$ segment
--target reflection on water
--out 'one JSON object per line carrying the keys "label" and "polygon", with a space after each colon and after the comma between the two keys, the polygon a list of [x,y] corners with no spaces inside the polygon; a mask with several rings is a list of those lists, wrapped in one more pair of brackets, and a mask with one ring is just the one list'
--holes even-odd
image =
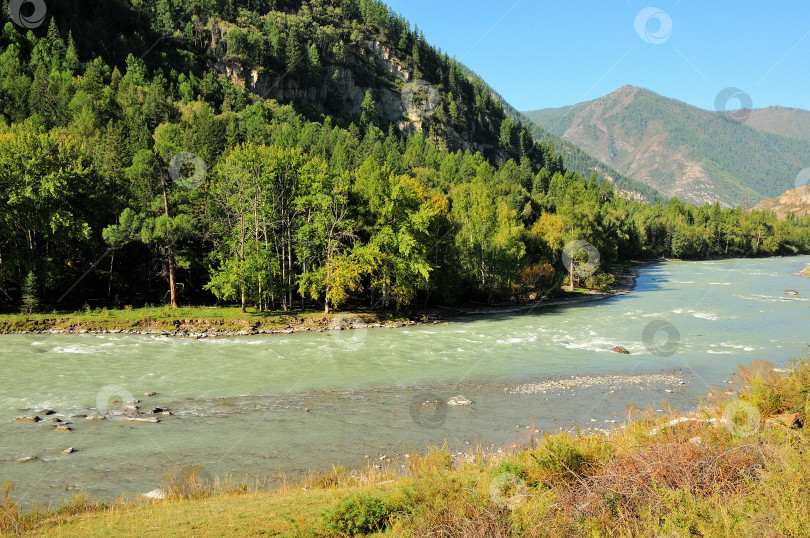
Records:
{"label": "reflection on water", "polygon": [[[197,463],[213,474],[256,478],[295,477],[314,469],[328,469],[334,463],[355,466],[398,460],[405,452],[445,442],[455,451],[475,445],[509,444],[535,430],[616,427],[623,421],[628,404],[693,408],[710,385],[722,382],[738,365],[763,357],[782,364],[800,353],[807,342],[803,327],[810,304],[810,280],[795,275],[810,259],[800,258],[659,264],[645,269],[633,294],[598,303],[479,318],[458,319],[449,325],[366,331],[200,340],[111,335],[1,337],[0,360],[7,375],[0,391],[0,478],[16,482],[18,500],[57,501],[80,489],[100,498],[148,491],[160,484],[166,469]],[[661,319],[675,328],[680,339],[670,356],[642,338],[644,328]],[[86,420],[107,406],[137,406],[141,417],[157,417],[158,423],[129,422],[126,414],[105,420]],[[475,402],[471,405],[451,406],[445,403],[459,394]],[[44,421],[37,423],[13,422],[16,416],[38,414]],[[69,423],[70,433],[56,432],[52,418]],[[18,464],[13,461],[24,456],[38,456],[35,462]],[[60,452],[71,445],[79,451],[65,456]],[[625,347],[629,355],[613,352],[615,346]],[[799,296],[785,296],[786,288],[799,291]],[[54,416],[39,413],[53,408]]]}

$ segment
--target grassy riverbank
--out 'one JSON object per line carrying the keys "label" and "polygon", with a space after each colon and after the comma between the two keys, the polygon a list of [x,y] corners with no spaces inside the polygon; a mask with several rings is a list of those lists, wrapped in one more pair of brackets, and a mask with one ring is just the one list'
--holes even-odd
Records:
{"label": "grassy riverbank", "polygon": [[[346,328],[356,325],[377,326],[396,326],[413,321],[406,317],[384,312],[371,312],[337,313],[326,315],[321,311],[261,311],[250,309],[244,313],[237,307],[210,308],[204,307],[186,307],[174,309],[167,307],[148,307],[133,309],[99,309],[74,312],[59,312],[28,314],[0,314],[0,334],[51,333],[62,334],[105,333],[109,332],[129,334],[161,334],[183,336],[223,336],[243,334],[265,334]],[[429,321],[426,316],[419,320]]]}
{"label": "grassy riverbank", "polygon": [[444,317],[451,316],[485,314],[536,309],[565,304],[590,302],[628,293],[634,288],[639,264],[624,264],[616,273],[616,281],[609,291],[602,293],[579,287],[570,292],[564,288],[532,301],[517,301],[492,305],[470,305],[451,308],[438,308],[399,312],[370,310],[324,314],[322,310],[260,311],[250,308],[243,312],[237,307],[185,307],[174,309],[167,306],[115,309],[100,308],[77,311],[52,311],[48,313],[0,313],[0,334],[36,334],[41,333],[64,334],[110,333],[205,337],[320,331],[361,327],[399,327],[406,325],[437,323]]}
{"label": "grassy riverbank", "polygon": [[339,470],[267,493],[198,482],[195,472],[168,481],[165,500],[118,501],[104,506],[79,497],[63,509],[23,514],[8,495],[2,508],[2,531],[55,536],[123,536],[134,535],[187,536],[251,535],[288,536],[348,536],[360,534],[451,537],[552,536],[808,536],[810,528],[810,426],[801,427],[807,417],[810,365],[800,360],[790,372],[778,371],[761,362],[739,372],[732,386],[712,391],[699,412],[688,417],[656,417],[640,414],[610,435],[570,437],[563,435],[526,439],[523,446],[504,455],[471,451],[465,462],[454,464],[446,450],[437,449],[409,459],[408,472],[403,475],[381,468],[355,473]]}

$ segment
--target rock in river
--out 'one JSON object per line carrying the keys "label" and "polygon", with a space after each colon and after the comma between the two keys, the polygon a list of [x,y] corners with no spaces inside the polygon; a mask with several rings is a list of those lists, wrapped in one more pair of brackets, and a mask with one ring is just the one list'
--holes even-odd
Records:
{"label": "rock in river", "polygon": [[158,423],[161,421],[155,417],[124,417],[124,421],[125,420],[129,422],[146,423]]}
{"label": "rock in river", "polygon": [[794,290],[787,290],[783,293],[785,293],[785,295],[794,296],[800,295],[800,293],[798,291]]}
{"label": "rock in river", "polygon": [[72,428],[65,424],[60,424],[55,427],[53,430],[57,432],[68,433],[72,431]]}
{"label": "rock in river", "polygon": [[19,416],[14,419],[15,422],[23,422],[34,423],[39,422],[41,421],[40,417],[36,416]]}
{"label": "rock in river", "polygon": [[24,463],[36,461],[38,458],[35,456],[29,456],[27,457],[20,458],[16,460],[15,459],[15,463]]}
{"label": "rock in river", "polygon": [[446,405],[457,406],[463,406],[472,405],[474,402],[463,396],[459,395],[449,399]]}
{"label": "rock in river", "polygon": [[68,455],[76,452],[78,450],[73,447],[70,447],[66,449],[62,451],[61,450],[61,454],[66,455]]}
{"label": "rock in river", "polygon": [[612,351],[622,354],[629,355],[630,353],[627,349],[622,346],[615,346]]}

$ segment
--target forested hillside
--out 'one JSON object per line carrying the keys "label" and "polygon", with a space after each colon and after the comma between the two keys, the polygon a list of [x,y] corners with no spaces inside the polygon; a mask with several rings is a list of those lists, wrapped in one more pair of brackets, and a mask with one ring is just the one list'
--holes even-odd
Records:
{"label": "forested hillside", "polygon": [[810,111],[796,108],[791,108],[774,106],[764,108],[751,110],[749,116],[744,123],[749,126],[764,131],[783,136],[810,140]]}
{"label": "forested hillside", "polygon": [[752,128],[761,123],[773,123],[772,113],[755,111],[743,122],[664,97],[647,90],[625,86],[597,100],[558,109],[549,109],[526,113],[527,117],[542,127],[578,146],[607,165],[656,189],[665,196],[677,196],[692,203],[719,202],[726,206],[743,205],[747,199],[752,205],[765,198],[777,196],[794,186],[796,176],[810,161],[810,142],[782,136]]}
{"label": "forested hillside", "polygon": [[577,240],[591,242],[600,254],[600,272],[578,279],[591,287],[605,286],[612,264],[626,259],[665,256],[700,258],[722,255],[764,255],[806,252],[810,246],[810,219],[777,221],[771,214],[686,205],[677,200],[651,206],[616,196],[609,182],[572,173],[551,143],[534,141],[529,128],[514,120],[481,80],[466,76],[462,66],[424,41],[422,34],[380,2],[370,0],[237,1],[90,0],[77,9],[75,2],[48,2],[49,20],[30,32],[14,25],[3,10],[0,72],[0,303],[6,309],[56,307],[229,302],[262,308],[371,306],[393,308],[475,299],[490,300],[530,297],[556,290],[568,272],[561,261],[564,245]]}

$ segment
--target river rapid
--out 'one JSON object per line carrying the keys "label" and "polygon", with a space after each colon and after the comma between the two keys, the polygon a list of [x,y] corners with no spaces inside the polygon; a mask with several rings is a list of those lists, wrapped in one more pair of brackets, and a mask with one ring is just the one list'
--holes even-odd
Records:
{"label": "river rapid", "polygon": [[[662,263],[643,267],[633,293],[589,304],[559,306],[518,313],[460,318],[429,326],[195,340],[131,335],[0,336],[0,480],[15,483],[14,499],[22,503],[55,504],[81,491],[101,500],[146,492],[160,486],[167,470],[204,464],[206,473],[244,481],[293,479],[340,464],[349,468],[370,465],[402,465],[406,453],[445,443],[455,452],[464,452],[474,445],[503,446],[526,438],[530,432],[621,427],[628,406],[692,410],[712,386],[721,386],[738,366],[762,358],[784,366],[810,343],[806,328],[810,303],[810,279],[796,274],[810,262],[810,257]],[[159,423],[125,421],[123,404],[135,398],[142,418],[158,418]],[[450,398],[464,395],[473,405],[445,405]],[[38,423],[16,422],[20,415],[41,417]],[[627,348],[629,356],[612,351],[615,345]],[[149,414],[154,408],[169,409],[170,414]],[[36,456],[36,460],[17,464],[15,459]],[[99,414],[110,416],[104,420],[86,420]],[[70,446],[78,450],[68,455],[60,453]],[[68,422],[69,432],[54,429]]]}

